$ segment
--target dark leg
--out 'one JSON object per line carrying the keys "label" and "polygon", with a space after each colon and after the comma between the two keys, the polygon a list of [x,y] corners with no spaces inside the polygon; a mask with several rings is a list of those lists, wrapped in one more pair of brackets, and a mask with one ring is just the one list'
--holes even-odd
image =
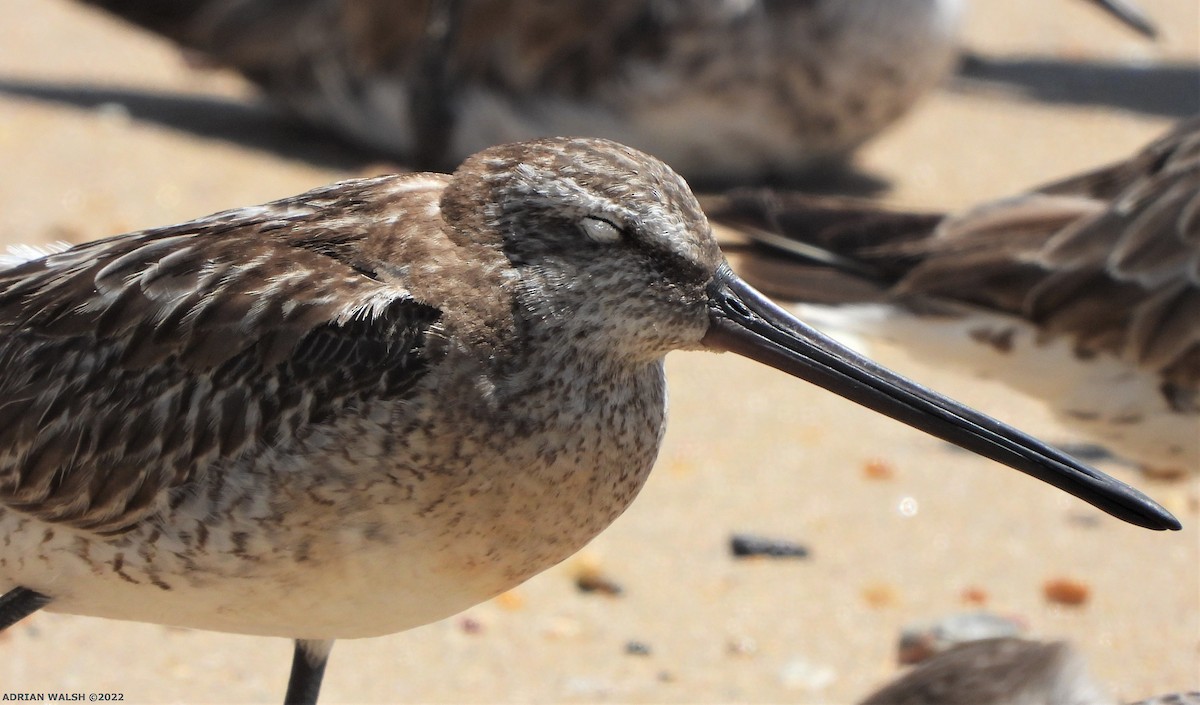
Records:
{"label": "dark leg", "polygon": [[293,662],[287,690],[283,705],[316,705],[327,660],[333,645],[333,640],[308,640],[296,639]]}
{"label": "dark leg", "polygon": [[0,632],[41,608],[50,602],[51,598],[35,591],[18,586],[0,597]]}

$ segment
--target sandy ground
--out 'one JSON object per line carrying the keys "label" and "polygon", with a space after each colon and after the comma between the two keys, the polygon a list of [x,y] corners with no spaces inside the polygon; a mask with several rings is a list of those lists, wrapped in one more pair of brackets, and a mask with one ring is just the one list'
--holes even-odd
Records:
{"label": "sandy ground", "polygon": [[[1094,674],[1122,699],[1200,686],[1200,521],[1194,484],[1146,481],[1115,462],[1102,468],[1140,486],[1176,512],[1187,528],[1170,535],[1125,526],[1040,483],[963,453],[796,381],[732,356],[677,354],[669,360],[673,419],[658,469],[634,506],[581,554],[502,597],[444,622],[387,638],[338,643],[326,678],[323,702],[852,702],[897,672],[894,641],[902,624],[966,609],[965,591],[976,590],[992,610],[1021,617],[1034,637],[1070,639],[1088,657]],[[61,0],[5,0],[0,12],[0,242],[78,241],[181,220],[290,194],[365,170],[370,158],[331,146],[247,103],[251,93],[232,75],[193,72],[167,44]],[[1007,193],[1127,154],[1199,104],[1200,6],[1183,0],[1144,0],[1167,34],[1157,45],[1140,40],[1076,1],[976,2],[965,42],[1013,79],[984,87],[956,81],[863,151],[861,169],[892,184],[886,198],[909,205],[954,207]],[[0,693],[119,692],[126,702],[272,702],[281,699],[291,651],[289,641],[197,632],[42,613],[0,636]],[[882,359],[1053,442],[1071,439],[1037,406],[997,386],[961,378],[881,350]],[[806,561],[734,561],[727,552],[728,536],[738,530],[800,540],[813,551]],[[1043,597],[1042,584],[1059,577],[1088,584],[1091,598],[1078,608],[1052,605]],[[573,579],[583,563],[598,568],[624,588],[618,598],[578,592]],[[891,480],[869,480],[862,468],[880,458],[896,470]],[[627,654],[631,640],[645,645],[649,655]],[[1071,61],[1108,67],[1087,73]]]}

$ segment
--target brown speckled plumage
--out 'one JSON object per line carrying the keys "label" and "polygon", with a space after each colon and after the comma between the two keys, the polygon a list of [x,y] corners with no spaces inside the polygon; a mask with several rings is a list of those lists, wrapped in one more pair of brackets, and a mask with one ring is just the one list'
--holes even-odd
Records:
{"label": "brown speckled plumage", "polygon": [[825,0],[784,3],[734,0],[617,0],[608,2],[520,0],[296,0],[287,3],[258,0],[86,0],[245,74],[278,106],[365,145],[418,163],[419,168],[446,168],[472,153],[497,143],[561,134],[605,136],[657,155],[692,180],[751,180],[795,174],[839,158],[898,118],[948,74],[954,64],[961,0]]}
{"label": "brown speckled plumage", "polygon": [[[52,609],[137,619],[152,609],[136,597],[144,584],[186,593],[224,579],[253,580],[258,594],[289,590],[336,564],[364,577],[333,590],[349,603],[362,598],[379,558],[345,556],[361,544],[400,556],[429,548],[412,566],[375,569],[420,583],[459,574],[464,587],[439,596],[440,608],[404,607],[350,626],[338,621],[342,607],[312,611],[291,635],[321,638],[389,633],[463,609],[567,557],[618,515],[636,495],[656,456],[666,409],[661,357],[670,349],[697,346],[708,324],[704,288],[721,257],[687,185],[666,166],[612,142],[552,140],[493,149],[468,161],[454,176],[415,174],[345,182],[268,204],[91,243],[0,271],[0,498],[0,529],[9,544],[63,557],[61,565],[41,578],[29,575],[24,551],[4,552],[0,576],[55,596]],[[154,618],[169,624],[278,634],[270,608],[255,616],[245,607],[217,609],[202,599]],[[591,240],[579,223],[598,217],[620,234],[620,246]],[[71,586],[73,574],[89,576],[105,586],[84,595]],[[620,318],[596,288],[623,293]],[[542,512],[546,504],[572,506],[563,513]]]}
{"label": "brown speckled plumage", "polygon": [[[161,507],[172,490],[216,466],[255,454],[255,447],[285,444],[304,426],[326,422],[365,398],[402,398],[422,376],[429,360],[421,353],[429,327],[439,319],[439,309],[412,299],[401,280],[382,266],[397,251],[373,252],[359,219],[405,216],[418,192],[389,193],[389,187],[407,180],[385,178],[317,191],[259,208],[225,213],[192,223],[111,238],[0,272],[0,362],[8,372],[0,380],[0,449],[0,497],[7,506],[46,520],[104,532],[126,530]],[[420,226],[420,219],[406,219],[406,227]]]}
{"label": "brown speckled plumage", "polygon": [[469,158],[453,175],[413,174],[344,182],[280,201],[71,248],[0,272],[0,587],[0,629],[36,609],[297,639],[288,702],[313,702],[332,639],[389,634],[446,617],[506,590],[569,556],[611,523],[629,505],[651,471],[665,427],[664,355],[678,349],[731,350],[765,362],[1058,486],[1125,520],[1154,529],[1178,528],[1178,522],[1148,498],[1026,436],[846,353],[770,304],[731,273],[686,182],[656,159],[607,140],[560,138],[496,147]]}

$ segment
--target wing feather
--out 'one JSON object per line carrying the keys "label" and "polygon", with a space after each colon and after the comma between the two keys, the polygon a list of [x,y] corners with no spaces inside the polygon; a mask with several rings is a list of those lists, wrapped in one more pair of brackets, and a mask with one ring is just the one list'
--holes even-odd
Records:
{"label": "wing feather", "polygon": [[[779,194],[737,194],[709,202],[711,220],[728,225],[754,243],[749,252],[739,249],[742,273],[753,283],[766,285],[770,293],[812,303],[825,303],[831,291],[838,301],[857,301],[874,291],[878,301],[897,300],[912,308],[939,311],[939,304],[964,305],[1025,318],[1048,334],[1068,337],[1081,354],[1110,353],[1162,375],[1165,382],[1181,389],[1200,390],[1200,118],[1193,117],[1127,160],[940,219],[887,210],[865,202],[842,202],[834,208],[808,197]],[[815,268],[826,272],[816,288],[800,282]],[[793,256],[791,275],[777,260]],[[801,247],[825,252],[815,256]]]}
{"label": "wing feather", "polygon": [[[223,213],[183,225],[128,234],[87,244],[0,272],[0,503],[46,520],[104,533],[125,531],[168,501],[170,492],[202,473],[247,454],[290,443],[310,425],[331,420],[361,400],[405,395],[421,379],[428,362],[423,340],[441,312],[414,299],[394,274],[375,276],[384,263],[370,261],[358,247],[391,194],[386,178],[350,182],[264,206]],[[395,198],[428,199],[436,181],[426,189],[395,188]]]}

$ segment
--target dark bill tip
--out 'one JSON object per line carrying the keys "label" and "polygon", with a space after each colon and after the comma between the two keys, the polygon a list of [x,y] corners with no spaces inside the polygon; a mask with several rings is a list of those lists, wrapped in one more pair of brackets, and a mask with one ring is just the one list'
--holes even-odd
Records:
{"label": "dark bill tip", "polygon": [[708,288],[710,327],[702,342],[710,348],[738,353],[810,382],[927,433],[1011,467],[1061,489],[1126,522],[1154,530],[1177,530],[1182,527],[1176,518],[1140,491],[1088,466],[1022,432],[900,376],[863,357],[796,319],[737,277],[724,263]]}

